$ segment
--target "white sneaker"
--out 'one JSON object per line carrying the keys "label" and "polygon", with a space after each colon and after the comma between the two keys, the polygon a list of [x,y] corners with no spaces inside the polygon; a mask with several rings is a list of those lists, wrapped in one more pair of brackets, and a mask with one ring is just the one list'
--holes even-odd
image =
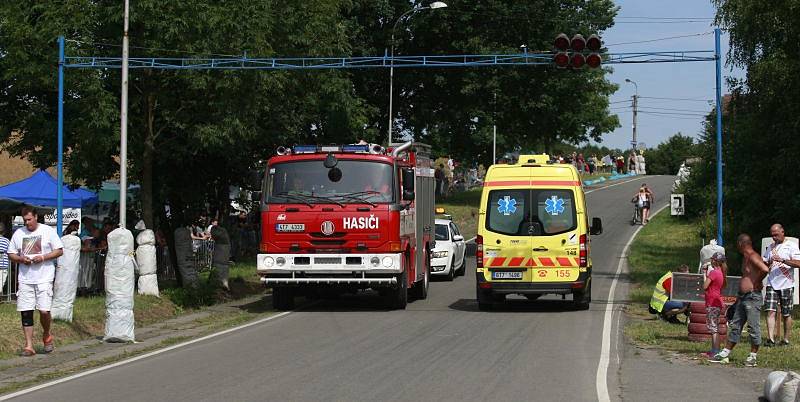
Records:
{"label": "white sneaker", "polygon": [[757,365],[757,360],[756,356],[750,355],[749,355],[745,361],[744,365],[747,367],[756,367]]}

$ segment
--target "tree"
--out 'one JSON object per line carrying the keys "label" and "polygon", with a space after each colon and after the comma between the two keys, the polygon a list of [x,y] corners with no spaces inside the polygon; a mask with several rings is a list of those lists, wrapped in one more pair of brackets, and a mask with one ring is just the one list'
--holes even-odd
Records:
{"label": "tree", "polygon": [[[405,133],[459,159],[487,163],[491,161],[492,125],[498,125],[498,152],[510,151],[517,147],[546,150],[561,142],[577,144],[592,138],[596,140],[619,125],[617,117],[608,113],[608,95],[616,90],[616,86],[604,79],[606,69],[572,71],[543,66],[459,69],[396,69],[394,94],[395,102],[396,133]],[[519,45],[526,44],[531,51],[551,50],[553,38],[560,32],[592,34],[612,26],[616,8],[611,1],[601,0],[577,3],[566,1],[498,1],[450,0],[446,9],[420,12],[398,24],[395,55],[447,54],[477,54],[519,52]],[[395,0],[379,2],[358,2],[355,11],[361,28],[354,36],[354,54],[380,54],[390,46],[391,30],[396,18],[411,7],[408,1]],[[386,71],[353,72],[359,95],[372,104],[383,106],[388,103]],[[386,108],[382,108],[383,114],[377,127],[386,134]]]}
{"label": "tree", "polygon": [[[717,22],[730,33],[731,45],[728,60],[731,65],[746,69],[746,78],[742,80],[729,80],[733,92],[726,100],[723,110],[723,135],[724,181],[726,237],[731,238],[738,232],[748,232],[756,238],[767,233],[768,226],[775,222],[783,223],[788,233],[797,233],[800,229],[800,184],[794,178],[796,156],[800,150],[797,135],[800,128],[800,103],[794,98],[800,88],[800,50],[796,45],[796,39],[800,33],[800,19],[796,1],[760,3],[743,0],[714,0],[718,8]],[[715,122],[711,113],[701,147],[702,164],[694,169],[689,188],[705,206],[700,213],[712,214],[714,210],[715,166]]]}
{"label": "tree", "polygon": [[[180,71],[133,69],[130,74],[129,149],[131,180],[141,182],[142,214],[147,225],[153,228],[157,207],[168,201],[175,210],[190,206],[202,209],[208,199],[222,206],[227,205],[228,185],[248,185],[249,173],[279,145],[294,141],[324,142],[357,136],[367,122],[363,110],[370,110],[355,95],[346,74],[335,72]],[[218,2],[199,1],[169,2],[142,0],[132,6],[130,31],[133,56],[143,57],[231,55],[246,52],[254,57],[279,55],[348,55],[349,49],[347,30],[337,18],[350,2],[317,0],[299,3],[234,1]],[[13,154],[27,157],[39,166],[51,166],[56,158],[54,137],[56,100],[54,39],[60,34],[68,36],[70,55],[116,55],[121,32],[122,4],[84,0],[71,6],[43,3],[32,6],[14,1],[0,4],[2,60],[0,103],[8,106],[1,111],[0,139]],[[66,135],[68,154],[66,164],[71,180],[95,186],[118,172],[118,119],[119,71],[91,70],[67,70]]]}
{"label": "tree", "polygon": [[646,151],[647,173],[657,175],[673,175],[677,174],[681,164],[688,159],[697,156],[696,146],[693,138],[677,133],[666,140],[655,148]]}

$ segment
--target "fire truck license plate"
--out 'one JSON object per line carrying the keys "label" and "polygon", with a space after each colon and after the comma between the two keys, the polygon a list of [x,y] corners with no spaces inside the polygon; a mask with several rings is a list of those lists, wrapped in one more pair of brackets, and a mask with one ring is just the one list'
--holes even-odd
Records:
{"label": "fire truck license plate", "polygon": [[276,231],[279,232],[304,232],[305,230],[305,225],[303,224],[277,224],[276,227]]}
{"label": "fire truck license plate", "polygon": [[502,279],[509,280],[522,279],[523,275],[523,272],[519,271],[514,272],[504,271],[495,271],[493,272],[492,273],[492,279]]}

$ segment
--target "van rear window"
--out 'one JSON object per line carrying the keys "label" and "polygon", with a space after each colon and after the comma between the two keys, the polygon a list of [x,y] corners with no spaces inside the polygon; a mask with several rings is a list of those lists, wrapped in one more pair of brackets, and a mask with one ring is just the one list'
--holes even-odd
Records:
{"label": "van rear window", "polygon": [[577,226],[574,194],[572,190],[556,189],[501,189],[490,191],[488,199],[486,225],[486,229],[496,233],[513,236],[531,236],[554,235],[574,230]]}

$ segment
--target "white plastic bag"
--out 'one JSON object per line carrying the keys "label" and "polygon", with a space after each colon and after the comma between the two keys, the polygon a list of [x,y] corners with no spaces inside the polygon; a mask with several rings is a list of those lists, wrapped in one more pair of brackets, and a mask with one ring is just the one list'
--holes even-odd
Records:
{"label": "white plastic bag", "polygon": [[800,376],[797,372],[789,371],[783,380],[777,392],[776,401],[781,402],[795,402],[798,392],[798,386],[800,386]]}
{"label": "white plastic bag", "polygon": [[77,288],[80,269],[80,255],[81,241],[76,235],[67,235],[61,238],[64,246],[62,256],[58,257],[57,267],[53,291],[53,300],[51,310],[52,318],[71,322],[73,319],[73,305],[76,295]]}
{"label": "white plastic bag", "polygon": [[142,295],[150,295],[159,296],[159,292],[156,271],[157,273],[157,260],[155,242],[155,236],[152,230],[147,229],[141,232],[137,237],[138,247],[136,253],[136,258],[139,276],[138,281],[138,293]]}
{"label": "white plastic bag", "polygon": [[132,233],[126,229],[118,228],[108,234],[108,251],[105,264],[106,310],[106,323],[104,340],[110,342],[125,342],[134,341],[134,318],[133,309],[134,305],[135,263],[133,248],[134,243]]}

